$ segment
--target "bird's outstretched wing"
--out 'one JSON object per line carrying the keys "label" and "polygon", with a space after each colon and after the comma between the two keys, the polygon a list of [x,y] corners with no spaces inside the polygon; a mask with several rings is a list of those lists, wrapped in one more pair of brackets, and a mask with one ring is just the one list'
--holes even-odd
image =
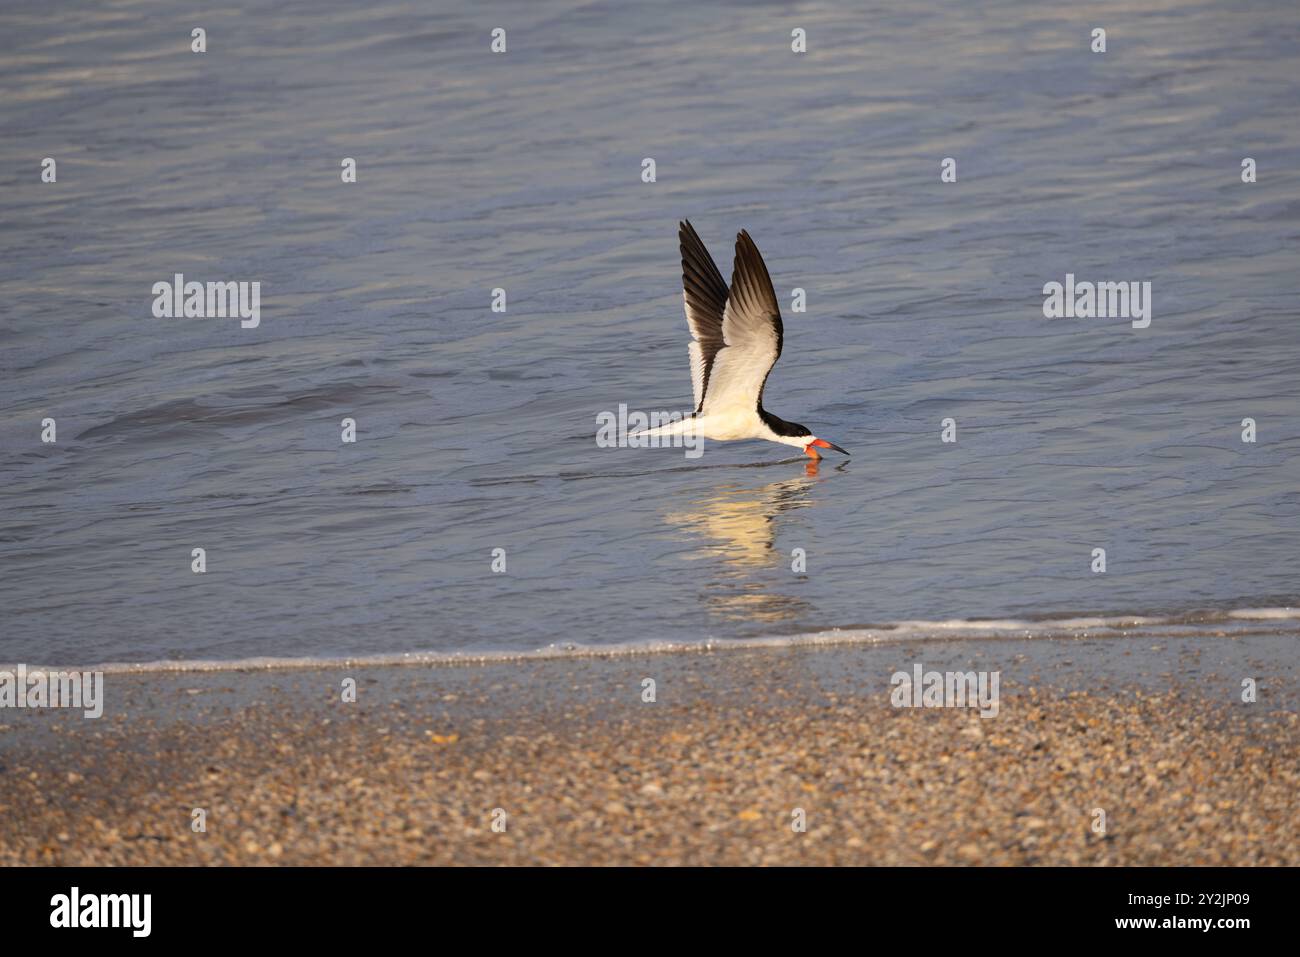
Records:
{"label": "bird's outstretched wing", "polygon": [[760,407],[764,384],[782,349],[783,326],[770,276],[761,255],[747,232],[742,231],[737,236],[731,288],[724,307],[721,325],[722,348],[714,351],[701,410],[705,416],[755,411]]}
{"label": "bird's outstretched wing", "polygon": [[679,223],[679,237],[682,265],[685,312],[692,339],[689,349],[695,412],[699,412],[703,404],[716,354],[724,346],[723,321],[728,289],[706,248],[688,221]]}

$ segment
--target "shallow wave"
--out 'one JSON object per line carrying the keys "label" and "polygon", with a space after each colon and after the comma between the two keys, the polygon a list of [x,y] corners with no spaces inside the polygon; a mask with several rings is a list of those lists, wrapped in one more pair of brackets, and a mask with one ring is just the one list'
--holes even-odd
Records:
{"label": "shallow wave", "polygon": [[[255,657],[232,660],[175,660],[133,663],[111,662],[84,667],[26,665],[27,671],[90,670],[111,673],[184,673],[399,666],[453,666],[573,658],[603,658],[735,650],[902,643],[918,641],[1101,638],[1128,639],[1198,637],[1233,637],[1262,634],[1300,635],[1300,608],[1288,607],[1178,613],[1174,615],[1129,615],[1019,619],[987,619],[911,620],[790,635],[683,642],[656,641],[593,645],[570,642],[551,644],[529,652],[507,651],[448,652],[423,651],[343,657]],[[0,670],[13,670],[17,664],[0,666]]]}

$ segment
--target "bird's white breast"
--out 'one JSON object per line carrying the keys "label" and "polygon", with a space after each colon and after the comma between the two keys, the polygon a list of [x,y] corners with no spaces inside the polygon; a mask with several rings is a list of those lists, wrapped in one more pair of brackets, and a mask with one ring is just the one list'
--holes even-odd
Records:
{"label": "bird's white breast", "polygon": [[756,410],[744,410],[736,409],[701,417],[696,420],[698,433],[708,440],[725,441],[755,438],[771,438],[771,432],[758,415]]}

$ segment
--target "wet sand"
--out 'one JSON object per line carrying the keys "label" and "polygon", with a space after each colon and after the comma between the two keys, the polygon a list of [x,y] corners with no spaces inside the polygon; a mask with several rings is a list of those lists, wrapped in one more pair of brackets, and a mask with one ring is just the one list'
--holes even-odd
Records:
{"label": "wet sand", "polygon": [[[1300,863],[1300,766],[1294,654],[1272,639],[1186,640],[1139,648],[1133,641],[1054,641],[719,652],[437,667],[329,668],[290,672],[113,675],[104,719],[88,721],[66,712],[0,711],[0,864],[924,864],[1243,865]],[[917,662],[929,669],[1000,669],[1000,713],[982,719],[972,710],[894,708],[889,675]],[[1259,679],[1260,701],[1240,703],[1241,675]],[[357,701],[343,702],[342,682],[356,678]],[[655,679],[655,702],[642,700],[645,678]],[[194,809],[204,809],[206,832],[193,831]]]}

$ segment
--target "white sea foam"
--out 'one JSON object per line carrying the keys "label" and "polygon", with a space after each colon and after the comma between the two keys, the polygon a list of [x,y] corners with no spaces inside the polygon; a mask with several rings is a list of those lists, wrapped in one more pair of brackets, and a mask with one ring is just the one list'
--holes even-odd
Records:
{"label": "white sea foam", "polygon": [[[148,673],[230,672],[357,667],[472,665],[550,659],[597,658],[752,649],[884,644],[920,641],[1216,637],[1267,633],[1300,638],[1300,607],[1193,612],[1167,616],[1131,615],[1026,619],[987,619],[910,620],[789,635],[679,642],[663,641],[589,644],[567,642],[522,652],[509,650],[450,652],[425,651],[338,657],[255,657],[232,660],[171,660],[133,663],[113,662],[94,664],[94,670],[109,674]],[[27,663],[28,671],[57,669]]]}
{"label": "white sea foam", "polygon": [[1289,620],[1300,619],[1300,609],[1292,608],[1249,608],[1227,612],[1228,616],[1233,618],[1255,620]]}

